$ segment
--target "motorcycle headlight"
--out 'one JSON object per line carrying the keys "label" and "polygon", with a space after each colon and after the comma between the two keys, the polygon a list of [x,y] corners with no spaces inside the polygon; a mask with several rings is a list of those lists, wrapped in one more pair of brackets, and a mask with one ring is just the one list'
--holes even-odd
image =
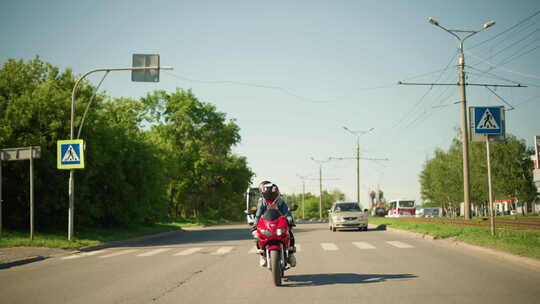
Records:
{"label": "motorcycle headlight", "polygon": [[276,231],[276,235],[279,236],[280,236],[285,233],[285,229],[282,228],[278,228]]}
{"label": "motorcycle headlight", "polygon": [[268,236],[272,236],[272,232],[270,230],[262,229],[261,232],[263,235]]}

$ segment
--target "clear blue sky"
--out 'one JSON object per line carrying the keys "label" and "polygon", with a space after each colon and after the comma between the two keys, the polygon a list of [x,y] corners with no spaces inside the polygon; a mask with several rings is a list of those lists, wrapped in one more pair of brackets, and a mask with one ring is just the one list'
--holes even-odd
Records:
{"label": "clear blue sky", "polygon": [[[318,178],[318,165],[309,158],[353,157],[355,138],[341,127],[374,131],[361,137],[362,157],[388,159],[384,162],[362,160],[361,165],[362,202],[366,200],[368,189],[380,187],[388,198],[420,198],[418,176],[425,161],[436,147],[447,148],[460,122],[459,87],[443,87],[397,86],[399,80],[425,82],[457,82],[456,58],[457,42],[452,36],[426,21],[431,15],[447,28],[480,29],[483,23],[494,19],[497,24],[465,42],[468,82],[511,83],[500,78],[532,85],[528,88],[498,89],[497,93],[517,108],[507,113],[507,131],[526,140],[531,147],[534,134],[540,136],[540,15],[536,15],[508,32],[502,33],[540,9],[539,1],[457,1],[1,1],[0,6],[0,63],[12,58],[28,60],[38,55],[44,60],[63,68],[70,67],[79,75],[93,68],[130,66],[132,53],[160,53],[162,65],[174,66],[174,71],[162,72],[159,84],[131,83],[129,72],[111,73],[101,88],[112,96],[140,97],[155,89],[191,88],[202,101],[213,103],[230,118],[236,119],[241,129],[242,142],[234,151],[248,158],[249,164],[257,175],[256,180],[269,179],[281,186],[283,192],[302,192],[302,184],[297,174]],[[341,189],[351,201],[355,199],[356,166],[354,160],[329,162],[323,165],[323,177],[338,179],[324,182],[324,189]],[[467,87],[469,106],[502,105],[500,100],[483,87]],[[309,180],[306,185],[307,190],[318,194],[318,181]],[[486,75],[479,71],[490,68],[482,59],[496,66]],[[88,80],[97,85],[101,75],[93,75]]]}

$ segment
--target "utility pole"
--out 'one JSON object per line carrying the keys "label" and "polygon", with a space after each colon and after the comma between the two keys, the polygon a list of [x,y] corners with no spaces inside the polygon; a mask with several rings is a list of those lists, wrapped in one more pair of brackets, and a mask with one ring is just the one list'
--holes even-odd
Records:
{"label": "utility pole", "polygon": [[330,159],[324,160],[317,160],[312,157],[310,158],[315,162],[319,164],[319,188],[320,192],[319,205],[319,219],[322,221],[322,179],[322,164],[330,161]]}
{"label": "utility pole", "polygon": [[297,175],[302,181],[302,219],[305,219],[305,181],[307,178],[307,176],[302,176],[298,174]]}
{"label": "utility pole", "polygon": [[448,29],[440,25],[438,21],[431,17],[428,17],[428,22],[444,30],[456,38],[459,42],[459,54],[458,58],[459,76],[459,81],[457,84],[419,83],[406,83],[399,81],[398,84],[403,85],[427,85],[431,86],[440,85],[459,85],[461,93],[461,126],[462,142],[463,164],[464,196],[464,216],[467,220],[471,219],[470,190],[469,157],[469,143],[467,114],[466,93],[466,85],[492,87],[525,87],[521,85],[507,85],[485,84],[481,84],[465,83],[465,58],[463,50],[464,41],[474,35],[494,25],[496,21],[491,21],[484,24],[481,30],[470,30]]}
{"label": "utility pole", "polygon": [[368,133],[374,130],[374,128],[370,128],[369,130],[365,131],[355,131],[351,130],[345,126],[342,128],[356,137],[356,150],[357,170],[356,174],[357,176],[357,181],[356,185],[357,191],[357,203],[360,204],[360,153],[359,138],[360,136]]}

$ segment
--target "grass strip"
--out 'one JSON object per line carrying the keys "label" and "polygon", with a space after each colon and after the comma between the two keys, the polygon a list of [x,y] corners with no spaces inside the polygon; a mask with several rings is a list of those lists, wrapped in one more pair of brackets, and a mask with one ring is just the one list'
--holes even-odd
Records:
{"label": "grass strip", "polygon": [[224,222],[226,220],[218,219],[184,219],[184,220],[129,227],[103,228],[87,228],[74,231],[75,235],[72,241],[67,241],[67,232],[58,230],[38,231],[34,232],[34,239],[30,240],[28,231],[8,230],[4,229],[0,237],[0,247],[16,247],[20,246],[39,247],[70,249],[78,249],[85,246],[96,245],[107,242],[122,240],[165,232],[178,230],[184,227],[203,225],[210,225]]}
{"label": "grass strip", "polygon": [[490,248],[522,256],[538,259],[540,260],[540,232],[536,231],[522,231],[498,229],[495,236],[491,236],[489,228],[453,225],[449,224],[440,224],[417,222],[413,220],[400,219],[372,218],[369,224],[384,225],[399,229],[416,232],[430,235],[437,239],[454,238],[459,241],[465,242],[471,244]]}

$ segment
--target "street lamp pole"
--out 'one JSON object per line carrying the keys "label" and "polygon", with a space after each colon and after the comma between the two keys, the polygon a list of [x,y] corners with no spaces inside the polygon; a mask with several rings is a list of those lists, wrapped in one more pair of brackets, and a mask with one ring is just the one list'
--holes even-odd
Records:
{"label": "street lamp pole", "polygon": [[331,160],[330,159],[324,160],[317,160],[312,157],[310,158],[315,162],[319,164],[319,184],[320,188],[319,209],[319,215],[320,215],[319,219],[322,221],[322,179],[322,164],[327,162]]}
{"label": "street lamp pole", "polygon": [[305,181],[307,178],[307,176],[302,176],[298,174],[297,175],[302,181],[302,219],[305,219]]}
{"label": "street lamp pole", "polygon": [[356,151],[357,171],[356,173],[357,177],[357,203],[360,204],[360,154],[359,139],[360,135],[363,135],[368,133],[375,129],[373,128],[368,129],[370,130],[364,131],[355,131],[351,130],[345,126],[342,128],[356,137]]}
{"label": "street lamp pole", "polygon": [[[70,132],[70,139],[73,140],[74,138],[74,130],[75,102],[76,92],[78,87],[83,79],[87,76],[93,73],[102,71],[107,72],[113,71],[156,70],[172,70],[174,67],[156,66],[151,67],[140,67],[118,68],[102,68],[94,69],[89,71],[84,74],[76,81],[72,91],[71,109]],[[71,168],[69,178],[69,187],[68,191],[69,199],[68,222],[68,240],[72,240],[74,233],[74,189],[75,185],[74,176],[75,170]],[[83,122],[81,120],[81,128]]]}
{"label": "street lamp pole", "polygon": [[[462,136],[463,168],[464,190],[464,215],[465,219],[471,219],[470,192],[469,156],[469,137],[467,129],[468,124],[467,121],[466,88],[465,77],[465,59],[463,49],[464,41],[474,35],[494,25],[496,21],[491,21],[484,24],[482,29],[478,30],[464,30],[448,29],[440,25],[438,21],[431,17],[429,17],[428,22],[444,30],[456,38],[459,42],[459,55],[458,59],[459,73],[459,83],[461,90],[461,128]],[[466,34],[462,37],[455,33],[464,33]]]}

